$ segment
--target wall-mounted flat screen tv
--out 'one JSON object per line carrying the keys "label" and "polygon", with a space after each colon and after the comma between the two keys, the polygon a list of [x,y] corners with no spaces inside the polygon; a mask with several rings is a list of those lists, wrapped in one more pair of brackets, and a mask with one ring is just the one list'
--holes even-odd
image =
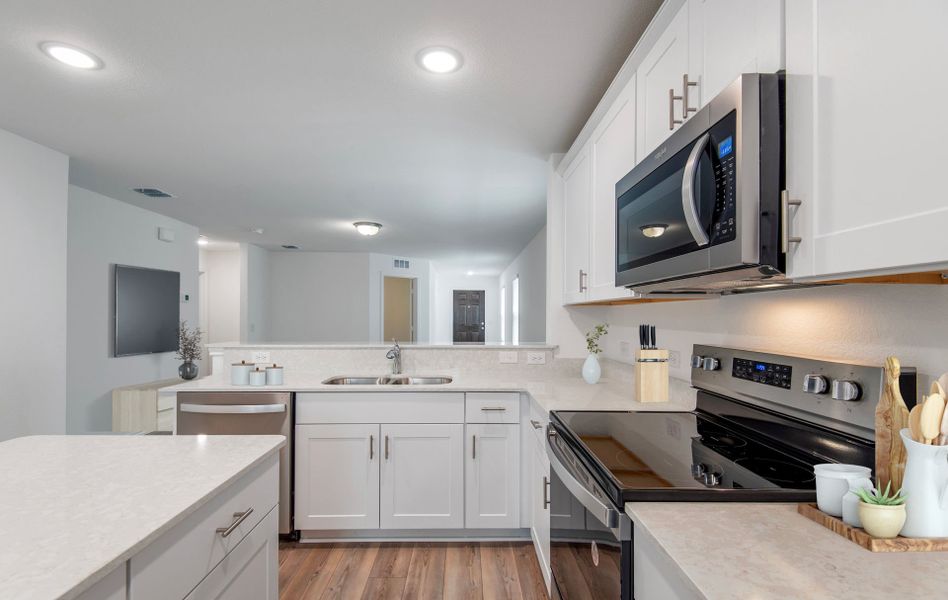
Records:
{"label": "wall-mounted flat screen tv", "polygon": [[119,265],[114,266],[114,357],[176,351],[178,348],[178,332],[180,313],[180,273],[176,272]]}

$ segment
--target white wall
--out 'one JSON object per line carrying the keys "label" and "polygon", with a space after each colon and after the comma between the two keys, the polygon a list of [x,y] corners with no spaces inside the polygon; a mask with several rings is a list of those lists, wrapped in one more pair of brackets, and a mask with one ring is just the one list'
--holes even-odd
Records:
{"label": "white wall", "polygon": [[270,316],[270,252],[252,244],[240,244],[240,340],[244,342],[258,342],[270,340],[269,320]]}
{"label": "white wall", "polygon": [[[372,253],[369,257],[369,341],[377,342],[388,341],[382,339],[383,327],[383,278],[387,276],[416,278],[416,299],[417,303],[416,342],[427,343],[431,335],[431,268],[428,260]],[[409,260],[409,269],[394,267],[394,259]]]}
{"label": "white wall", "polygon": [[453,344],[453,290],[485,290],[485,343],[500,343],[499,277],[495,276],[467,276],[464,272],[435,266],[435,288],[434,309],[432,313],[433,327],[431,342],[437,344]]}
{"label": "white wall", "polygon": [[[181,318],[193,326],[198,326],[198,229],[192,226],[75,186],[68,186],[68,290],[67,431],[71,433],[110,431],[111,427],[111,390],[116,387],[175,377],[179,363],[172,353],[112,358],[111,328],[112,265],[121,264],[177,271],[181,272],[181,292],[191,294],[191,302],[181,305]],[[176,241],[171,243],[157,239],[157,227],[167,227],[176,231]]]}
{"label": "white wall", "polygon": [[511,283],[519,275],[520,315],[519,343],[541,343],[546,341],[546,297],[547,293],[546,270],[546,227],[544,227],[525,247],[500,276],[500,286],[506,288],[506,320],[507,334],[505,340],[512,341],[512,304]]}
{"label": "white wall", "polygon": [[365,342],[370,339],[369,312],[370,300],[369,253],[288,252],[271,252],[269,258],[269,336],[273,342]]}
{"label": "white wall", "polygon": [[241,252],[236,250],[201,250],[202,263],[201,268],[206,279],[205,285],[207,296],[205,300],[207,304],[206,342],[214,343],[239,341],[241,333]]}
{"label": "white wall", "polygon": [[66,422],[66,329],[67,317],[66,294],[66,240],[68,157],[0,129],[0,212],[3,216],[3,234],[0,238],[0,253],[4,261],[2,269],[5,286],[0,298],[0,326],[3,342],[0,346],[0,441],[25,435],[63,433]]}

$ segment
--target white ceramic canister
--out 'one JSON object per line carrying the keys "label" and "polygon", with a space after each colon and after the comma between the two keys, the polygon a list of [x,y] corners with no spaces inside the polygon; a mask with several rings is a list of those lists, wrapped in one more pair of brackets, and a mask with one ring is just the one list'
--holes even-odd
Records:
{"label": "white ceramic canister", "polygon": [[284,382],[284,371],[283,367],[274,364],[266,367],[266,384],[271,386],[282,385]]}
{"label": "white ceramic canister", "polygon": [[590,353],[584,362],[582,368],[582,375],[584,380],[589,384],[596,384],[599,380],[601,376],[601,367],[596,354]]}
{"label": "white ceramic canister", "polygon": [[871,468],[857,465],[829,463],[814,465],[814,471],[816,479],[817,503],[818,507],[822,512],[838,517],[842,517],[842,498],[849,490],[848,479],[856,477],[870,478],[871,474]]}
{"label": "white ceramic canister", "polygon": [[250,372],[249,377],[249,384],[252,386],[263,386],[267,384],[267,374],[264,370],[257,368]]}
{"label": "white ceramic canister", "polygon": [[230,370],[231,378],[231,385],[248,385],[250,373],[253,370],[254,366],[242,360],[240,363],[233,363]]}
{"label": "white ceramic canister", "polygon": [[948,446],[925,445],[914,441],[911,437],[909,429],[902,429],[900,434],[907,451],[907,458],[903,480],[902,493],[905,498],[906,520],[901,532],[902,536],[915,538],[948,537]]}
{"label": "white ceramic canister", "polygon": [[872,482],[869,478],[863,477],[853,477],[846,480],[850,489],[844,496],[842,500],[842,518],[845,523],[853,527],[861,528],[862,524],[859,515],[859,506],[861,501],[859,497],[856,493],[856,490],[863,489],[870,490],[874,488]]}

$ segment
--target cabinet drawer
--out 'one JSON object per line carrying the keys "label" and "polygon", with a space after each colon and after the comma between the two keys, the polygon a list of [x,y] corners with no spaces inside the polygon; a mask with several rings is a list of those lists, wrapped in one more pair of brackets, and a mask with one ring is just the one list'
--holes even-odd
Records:
{"label": "cabinet drawer", "polygon": [[520,393],[466,393],[465,423],[520,423]]}
{"label": "cabinet drawer", "polygon": [[296,398],[296,424],[338,423],[364,423],[368,421],[376,423],[464,423],[464,394],[459,392],[414,392],[384,391],[380,392],[351,392],[297,393]]}
{"label": "cabinet drawer", "polygon": [[[169,598],[184,598],[278,503],[279,487],[278,453],[256,467],[129,560],[130,596],[136,600],[165,600]],[[253,509],[226,538],[216,529],[229,527],[236,522],[235,513],[243,513],[249,509]]]}

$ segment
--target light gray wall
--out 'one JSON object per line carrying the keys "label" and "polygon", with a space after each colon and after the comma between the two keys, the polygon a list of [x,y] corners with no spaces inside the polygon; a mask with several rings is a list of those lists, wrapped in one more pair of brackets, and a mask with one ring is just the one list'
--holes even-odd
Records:
{"label": "light gray wall", "polygon": [[232,250],[206,250],[202,252],[203,262],[202,268],[207,279],[206,283],[208,312],[206,339],[208,343],[232,342],[241,340],[241,256],[239,249]]}
{"label": "light gray wall", "polygon": [[3,342],[0,346],[0,441],[25,435],[63,433],[66,421],[66,238],[68,157],[8,132],[0,130],[0,213],[3,217],[3,234],[0,239],[4,288],[0,296],[0,329]]}
{"label": "light gray wall", "polygon": [[519,274],[520,314],[520,343],[541,343],[546,341],[547,302],[546,255],[547,251],[546,228],[544,226],[504,271],[500,277],[500,286],[506,287],[506,325],[507,329],[506,342],[512,340],[512,323],[511,316],[512,304],[511,283]]}
{"label": "light gray wall", "polygon": [[243,243],[240,247],[240,267],[241,271],[240,286],[240,340],[244,342],[257,342],[270,340],[269,322],[270,282],[270,252],[253,244]]}
{"label": "light gray wall", "polygon": [[365,342],[370,339],[369,306],[370,299],[369,280],[369,253],[288,252],[271,252],[269,258],[269,336],[273,342]]}
{"label": "light gray wall", "polygon": [[[192,326],[198,326],[198,229],[192,226],[75,186],[69,186],[68,229],[68,308],[67,431],[71,433],[106,431],[111,430],[111,392],[113,388],[177,376],[178,362],[172,353],[112,358],[111,326],[112,265],[121,264],[177,271],[181,272],[181,292],[191,294],[191,302],[181,305],[181,317]],[[157,239],[158,226],[174,229],[177,240],[171,244]]]}

